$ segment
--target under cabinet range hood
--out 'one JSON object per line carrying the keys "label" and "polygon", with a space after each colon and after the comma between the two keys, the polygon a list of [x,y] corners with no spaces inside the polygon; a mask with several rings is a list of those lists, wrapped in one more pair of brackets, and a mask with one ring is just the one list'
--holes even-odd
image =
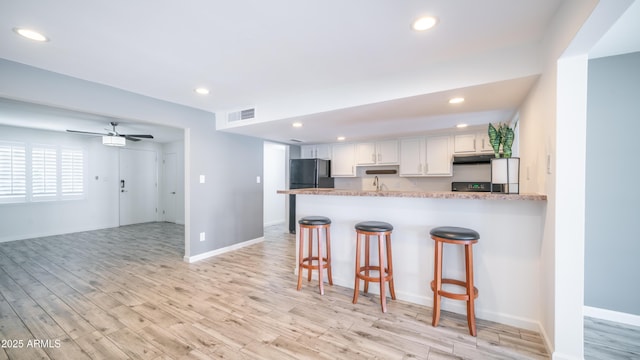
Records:
{"label": "under cabinet range hood", "polygon": [[496,156],[492,153],[489,154],[478,154],[458,155],[454,155],[453,160],[453,164],[456,165],[479,164],[490,164],[492,158]]}

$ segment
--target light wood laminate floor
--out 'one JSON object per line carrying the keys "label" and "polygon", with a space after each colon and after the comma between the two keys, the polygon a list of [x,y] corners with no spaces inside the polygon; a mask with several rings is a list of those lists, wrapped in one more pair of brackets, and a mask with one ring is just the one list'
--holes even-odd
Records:
{"label": "light wood laminate floor", "polygon": [[4,340],[0,359],[265,359],[545,359],[549,356],[538,333],[478,319],[478,338],[468,336],[465,316],[443,312],[439,328],[431,327],[431,308],[400,301],[388,301],[388,314],[381,313],[378,296],[361,294],[359,304],[352,304],[352,289],[326,285],[324,297],[318,294],[316,282],[305,282],[301,291],[296,291],[296,277],[293,272],[295,260],[295,238],[279,226],[267,228],[263,242],[192,264],[183,262],[183,226],[166,223],[152,223],[80,233],[4,243],[0,243],[0,340]]}

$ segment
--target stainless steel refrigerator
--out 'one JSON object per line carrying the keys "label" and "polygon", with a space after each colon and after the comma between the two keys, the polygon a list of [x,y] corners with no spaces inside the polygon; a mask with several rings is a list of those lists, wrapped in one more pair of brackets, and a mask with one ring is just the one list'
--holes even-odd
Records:
{"label": "stainless steel refrigerator", "polygon": [[[330,160],[318,159],[291,159],[289,171],[290,174],[289,189],[314,188],[334,188],[334,180],[331,176]],[[290,203],[289,230],[292,234],[296,232],[296,216],[295,195],[289,195]]]}

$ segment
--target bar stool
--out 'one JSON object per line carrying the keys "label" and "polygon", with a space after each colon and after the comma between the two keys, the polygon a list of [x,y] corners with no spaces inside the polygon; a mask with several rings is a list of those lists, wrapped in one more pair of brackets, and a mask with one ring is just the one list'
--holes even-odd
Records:
{"label": "bar stool", "polygon": [[[331,265],[330,234],[330,227],[331,221],[328,217],[320,216],[308,216],[302,218],[298,221],[300,229],[299,240],[299,258],[297,290],[300,290],[302,285],[302,275],[303,269],[308,269],[308,281],[311,281],[312,275],[312,270],[318,270],[320,295],[324,295],[323,278],[324,269],[327,269],[328,283],[333,286],[332,278]],[[303,258],[304,238],[305,229],[308,235],[308,256]],[[321,230],[325,229],[326,256],[323,256],[321,242]],[[317,242],[317,256],[313,256],[313,230],[315,230]]]}
{"label": "bar stool", "polygon": [[[430,231],[431,237],[435,242],[434,280],[431,283],[431,288],[434,293],[434,300],[432,326],[436,327],[439,321],[440,315],[441,296],[457,300],[463,300],[467,302],[467,320],[470,334],[476,337],[475,308],[475,300],[478,296],[478,289],[474,286],[473,265],[473,256],[472,245],[478,242],[480,236],[478,232],[465,228],[444,226],[446,227],[436,227]],[[465,267],[466,277],[465,281],[442,278],[442,268],[443,246],[444,243],[460,245],[464,245],[465,249]],[[465,287],[465,294],[453,293],[442,290],[442,284],[450,284]]]}
{"label": "bar stool", "polygon": [[[377,221],[358,222],[355,226],[357,240],[356,245],[355,280],[353,303],[356,304],[358,299],[360,279],[364,280],[364,292],[368,293],[368,286],[370,281],[380,283],[380,294],[382,313],[386,313],[386,307],[385,282],[389,283],[390,294],[392,299],[396,299],[394,288],[392,259],[391,238],[391,233],[394,227],[389,223]],[[378,240],[378,266],[370,265],[370,247],[369,240],[370,236],[377,236]],[[365,265],[360,267],[361,247],[361,235],[365,236]],[[386,260],[387,266],[384,265],[384,249],[386,243]],[[370,276],[370,270],[379,272],[377,276]]]}

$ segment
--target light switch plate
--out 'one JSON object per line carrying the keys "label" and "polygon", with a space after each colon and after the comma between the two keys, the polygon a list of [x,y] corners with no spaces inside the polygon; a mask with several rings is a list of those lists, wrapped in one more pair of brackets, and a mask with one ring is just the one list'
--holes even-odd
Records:
{"label": "light switch plate", "polygon": [[205,175],[200,175],[199,180],[200,183],[205,183]]}

